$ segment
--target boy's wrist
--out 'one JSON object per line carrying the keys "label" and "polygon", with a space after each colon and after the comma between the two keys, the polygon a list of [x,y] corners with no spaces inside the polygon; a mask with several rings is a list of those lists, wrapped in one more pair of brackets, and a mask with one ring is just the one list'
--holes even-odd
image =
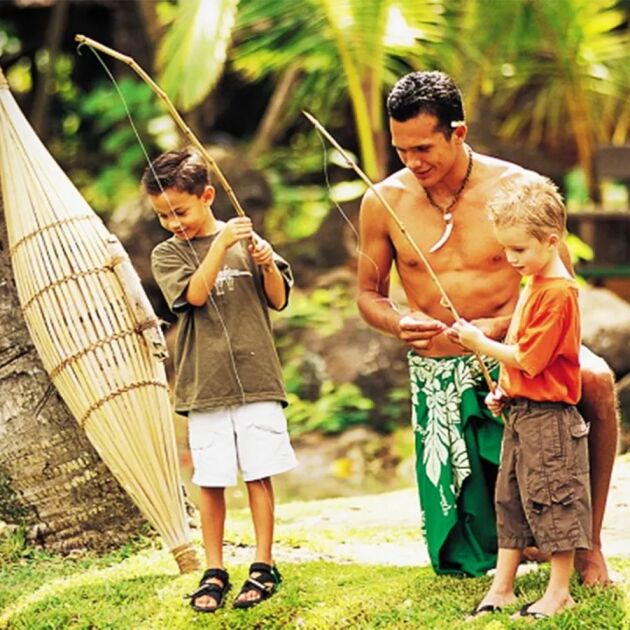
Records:
{"label": "boy's wrist", "polygon": [[274,272],[277,268],[277,267],[274,261],[270,262],[260,266],[263,273],[269,273]]}
{"label": "boy's wrist", "polygon": [[229,249],[229,245],[226,241],[226,230],[221,230],[216,238],[212,244],[216,246],[225,252]]}

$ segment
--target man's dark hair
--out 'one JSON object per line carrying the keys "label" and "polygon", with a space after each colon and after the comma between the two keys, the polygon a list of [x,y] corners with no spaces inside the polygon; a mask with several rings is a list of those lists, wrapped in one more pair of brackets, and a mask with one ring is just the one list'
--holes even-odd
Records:
{"label": "man's dark hair", "polygon": [[158,195],[167,189],[171,188],[200,197],[206,187],[211,183],[206,162],[204,158],[198,150],[191,146],[181,150],[174,150],[163,153],[152,162],[150,167],[146,168],[142,177],[142,184],[149,195]]}
{"label": "man's dark hair", "polygon": [[408,74],[400,79],[392,89],[387,99],[387,110],[389,117],[399,122],[403,122],[422,114],[435,116],[438,121],[437,129],[449,139],[453,131],[452,122],[465,120],[461,94],[452,79],[445,73],[438,71],[422,71]]}

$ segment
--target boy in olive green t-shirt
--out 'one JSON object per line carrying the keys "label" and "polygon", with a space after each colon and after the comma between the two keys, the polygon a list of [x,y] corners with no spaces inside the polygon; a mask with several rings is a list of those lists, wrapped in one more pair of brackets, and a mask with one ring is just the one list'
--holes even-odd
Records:
{"label": "boy in olive green t-shirt", "polygon": [[215,219],[211,207],[214,195],[204,159],[195,149],[162,153],[144,173],[142,182],[162,226],[174,235],[154,248],[151,258],[153,273],[171,310],[179,317],[175,357],[175,410],[188,416],[189,440],[194,468],[193,483],[201,486],[200,507],[203,537],[207,566],[197,590],[190,595],[193,609],[212,613],[222,606],[231,585],[223,563],[223,536],[225,516],[224,488],[235,484],[239,468],[246,483],[256,538],[256,556],[249,575],[233,606],[246,609],[273,595],[281,579],[272,559],[274,504],[271,476],[292,469],[297,463],[289,439],[283,407],[287,404],[281,369],[273,341],[268,307],[280,310],[286,306],[292,281],[289,265],[273,251],[271,245],[254,234],[250,218],[240,217],[224,222]]}

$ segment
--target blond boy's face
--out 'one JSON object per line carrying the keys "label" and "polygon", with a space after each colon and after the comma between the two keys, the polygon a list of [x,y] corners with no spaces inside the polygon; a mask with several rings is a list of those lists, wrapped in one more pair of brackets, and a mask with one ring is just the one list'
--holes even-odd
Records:
{"label": "blond boy's face", "polygon": [[507,227],[495,228],[495,234],[498,241],[504,249],[507,261],[522,275],[543,275],[556,257],[559,239],[557,235],[553,233],[544,237],[540,240],[527,231],[523,225],[515,225]]}
{"label": "blond boy's face", "polygon": [[200,196],[198,196],[172,188],[166,189],[162,194],[149,196],[150,201],[162,226],[181,240],[189,240],[196,237],[209,235],[214,227],[214,220],[209,208],[214,198],[214,188],[208,185]]}

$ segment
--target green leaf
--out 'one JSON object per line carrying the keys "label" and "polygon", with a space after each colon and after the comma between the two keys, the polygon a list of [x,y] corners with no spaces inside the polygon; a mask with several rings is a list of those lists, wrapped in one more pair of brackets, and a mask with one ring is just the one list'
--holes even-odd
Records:
{"label": "green leaf", "polygon": [[337,203],[341,203],[353,200],[359,198],[365,191],[367,187],[365,183],[361,180],[354,180],[352,181],[346,181],[335,184],[330,187],[330,198]]}
{"label": "green leaf", "polygon": [[158,66],[161,70],[160,82],[164,90],[168,93],[175,105],[185,111],[189,111],[202,102],[217,82],[223,70],[236,14],[238,0],[186,0],[180,2],[175,20],[162,41],[158,53]]}

